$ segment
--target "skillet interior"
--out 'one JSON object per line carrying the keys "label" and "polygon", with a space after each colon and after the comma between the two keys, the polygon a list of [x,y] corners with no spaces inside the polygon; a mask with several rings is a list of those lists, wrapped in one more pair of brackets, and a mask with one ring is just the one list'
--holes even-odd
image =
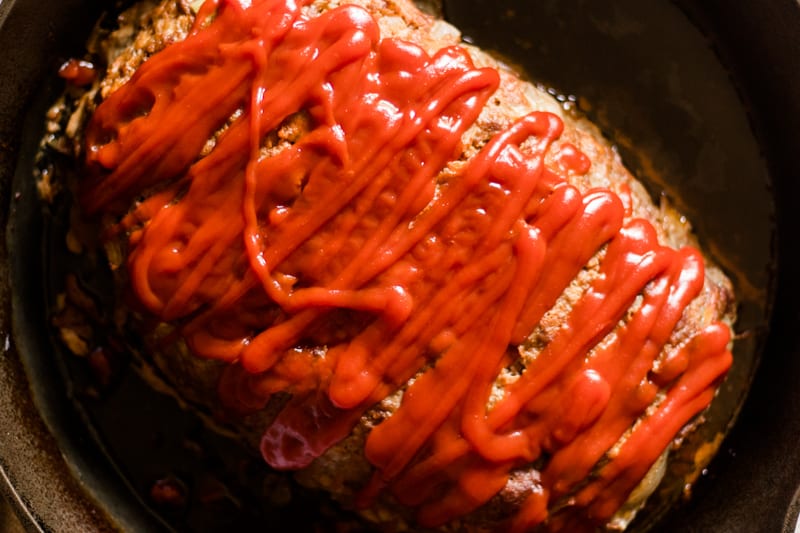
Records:
{"label": "skillet interior", "polygon": [[[772,195],[761,150],[765,152],[775,184],[780,234],[792,231],[791,211],[782,210],[796,191],[797,160],[790,157],[793,138],[797,142],[800,113],[783,78],[798,86],[800,71],[787,54],[793,49],[773,45],[771,38],[790,38],[800,27],[797,5],[788,0],[763,9],[753,20],[743,7],[707,11],[660,1],[650,3],[577,0],[529,2],[462,0],[445,4],[446,15],[480,45],[496,49],[524,67],[533,77],[565,93],[581,96],[587,111],[618,143],[629,166],[659,194],[664,190],[694,222],[703,243],[733,276],[743,300],[739,330],[750,333],[738,343],[737,369],[723,390],[723,412],[711,422],[723,429],[740,402],[765,338],[774,241]],[[141,386],[122,378],[104,406],[81,397],[80,369],[51,342],[46,322],[47,289],[40,283],[54,264],[42,261],[42,252],[59,226],[45,226],[30,180],[31,163],[46,107],[60,89],[53,74],[62,60],[81,52],[81,41],[102,7],[99,1],[0,2],[0,21],[11,12],[0,33],[1,49],[10,51],[0,59],[0,70],[9,82],[1,85],[0,193],[9,209],[7,232],[10,272],[4,272],[3,296],[12,293],[14,330],[9,328],[9,298],[3,298],[5,309],[0,325],[7,340],[1,367],[4,425],[14,413],[15,442],[0,442],[3,469],[26,500],[20,507],[32,513],[27,522],[62,529],[59,514],[52,512],[47,482],[54,475],[65,500],[59,506],[99,526],[112,522],[127,529],[151,529],[164,525],[135,495],[144,493],[155,472],[146,465],[170,464],[169,453],[160,459],[138,446],[153,429],[130,428],[168,407],[141,403]],[[665,530],[676,527],[731,531],[746,524],[779,527],[800,474],[800,458],[792,458],[778,471],[769,470],[792,443],[799,422],[771,404],[776,396],[783,406],[798,405],[800,399],[790,380],[799,373],[793,354],[800,354],[797,340],[788,335],[800,314],[789,305],[800,290],[791,276],[779,276],[776,316],[762,369],[743,417],[689,505],[669,517]],[[31,461],[21,453],[31,441],[50,468],[42,471],[39,489],[26,479],[36,476],[22,468]],[[780,273],[791,273],[797,258],[785,244],[781,251]],[[25,365],[36,405],[21,413],[15,406],[30,403],[18,360]],[[756,51],[742,47],[733,30],[753,32]],[[766,34],[757,30],[780,20],[787,34]],[[77,484],[58,460],[57,446],[81,481]],[[771,101],[782,101],[784,120],[763,105]],[[788,73],[771,66],[765,57],[787,61]],[[121,477],[102,450],[103,445],[126,473]],[[187,516],[161,515],[177,526]],[[70,386],[64,386],[63,370],[74,376]],[[702,27],[709,41],[688,20]],[[754,123],[758,142],[751,132],[749,120]],[[62,368],[52,364],[54,352]],[[738,500],[738,507],[721,503]],[[98,501],[86,502],[86,493]],[[111,516],[98,516],[98,508]],[[747,522],[740,514],[747,508]]]}

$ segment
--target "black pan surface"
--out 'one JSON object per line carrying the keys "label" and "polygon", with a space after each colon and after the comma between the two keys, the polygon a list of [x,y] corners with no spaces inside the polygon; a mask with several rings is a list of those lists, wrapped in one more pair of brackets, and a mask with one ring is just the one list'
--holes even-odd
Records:
{"label": "black pan surface", "polygon": [[[799,312],[793,302],[800,296],[798,255],[794,248],[794,199],[798,192],[800,127],[800,7],[792,0],[773,0],[754,9],[750,2],[713,0],[706,3],[621,0],[449,0],[443,12],[473,42],[498,53],[586,113],[616,142],[628,166],[648,185],[653,196],[664,195],[693,221],[701,243],[734,280],[741,303],[735,368],[722,391],[709,428],[723,431],[738,412],[761,356],[760,366],[739,420],[689,501],[663,519],[655,529],[676,531],[793,531],[797,512],[791,501],[800,482],[800,455],[795,451],[800,433],[800,389],[795,387],[800,371]],[[0,465],[5,488],[29,528],[67,530],[79,524],[89,529],[155,530],[170,527],[181,530],[221,530],[264,519],[280,531],[299,524],[292,517],[307,516],[307,523],[324,523],[329,513],[310,495],[256,517],[239,512],[238,498],[217,500],[222,509],[191,505],[170,510],[151,504],[148,494],[154,480],[171,474],[189,485],[190,500],[199,496],[197,470],[211,463],[223,472],[231,466],[216,464],[215,447],[224,446],[198,429],[198,422],[181,416],[169,398],[144,399],[146,391],[133,374],[124,372],[97,398],[88,392],[86,364],[62,353],[47,327],[47,308],[65,266],[57,244],[63,228],[38,204],[31,178],[32,163],[47,107],[62,88],[54,74],[63,60],[82,53],[82,41],[107,3],[98,0],[0,1],[0,149],[0,200],[9,208],[0,214],[6,233],[0,245],[0,332],[4,346],[0,362]],[[232,483],[246,487],[265,481],[256,475]],[[187,454],[186,436],[204,452]],[[242,516],[243,522],[220,521],[220,516]]]}

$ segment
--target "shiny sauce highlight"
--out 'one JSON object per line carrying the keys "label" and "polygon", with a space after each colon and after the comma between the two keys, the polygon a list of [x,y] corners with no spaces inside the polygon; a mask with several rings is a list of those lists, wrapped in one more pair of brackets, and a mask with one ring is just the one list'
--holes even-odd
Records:
{"label": "shiny sauce highlight", "polygon": [[[607,521],[684,425],[707,406],[731,362],[728,327],[715,322],[680,344],[664,349],[689,303],[701,292],[704,281],[703,259],[697,250],[661,247],[649,222],[626,217],[626,204],[610,190],[578,191],[567,178],[588,172],[590,162],[574,145],[554,145],[564,128],[558,116],[538,111],[518,119],[467,160],[461,140],[499,84],[497,71],[475,68],[465,49],[450,46],[430,55],[414,44],[381,36],[375,19],[360,7],[342,6],[312,18],[293,0],[206,1],[189,36],[148,59],[128,82],[98,107],[87,130],[87,172],[79,198],[86,213],[116,218],[105,238],[127,240],[129,282],[139,308],[172,325],[196,356],[229,362],[220,384],[221,399],[231,408],[245,413],[263,408],[274,394],[287,391],[293,397],[264,432],[261,450],[267,463],[278,469],[301,469],[348,435],[359,419],[377,403],[405,387],[399,408],[369,433],[364,451],[375,472],[357,500],[366,507],[385,490],[416,511],[421,525],[440,525],[482,506],[504,488],[513,472],[534,465],[542,472],[510,524],[519,532],[543,523],[573,531]],[[532,331],[594,257],[600,264],[551,338],[500,391],[492,391],[502,370],[519,364]]]}

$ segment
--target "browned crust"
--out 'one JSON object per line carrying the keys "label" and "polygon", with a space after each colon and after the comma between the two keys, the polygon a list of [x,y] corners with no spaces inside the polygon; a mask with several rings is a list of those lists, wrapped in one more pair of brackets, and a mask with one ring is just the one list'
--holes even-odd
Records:
{"label": "browned crust", "polygon": [[[586,176],[569,176],[570,181],[581,190],[604,187],[620,193],[629,188],[632,205],[630,217],[643,218],[654,224],[661,242],[675,248],[695,244],[688,222],[668,206],[654,204],[644,188],[625,168],[613,147],[589,121],[568,112],[544,91],[526,82],[489,55],[473,47],[467,46],[477,65],[498,68],[501,73],[501,86],[475,124],[464,137],[464,161],[478,151],[491,137],[517,118],[533,110],[547,110],[559,115],[565,123],[565,131],[558,143],[573,143],[593,161],[592,168]],[[148,0],[125,14],[120,22],[124,29],[94,43],[96,50],[109,57],[110,63],[104,79],[85,97],[88,108],[125,82],[148,57],[168,44],[185,36],[192,21],[191,9],[186,2],[167,0],[157,4]],[[396,409],[400,400],[399,392],[366,413],[351,435],[297,475],[298,480],[307,486],[324,489],[345,505],[349,505],[358,489],[369,477],[371,469],[363,454],[363,444],[370,429]],[[184,402],[214,411],[218,403],[216,385],[223,364],[193,357],[182,343],[151,350],[143,358],[143,370],[151,381],[173,389]],[[460,36],[453,28],[418,11],[409,0],[351,0],[377,16],[383,35],[415,42],[430,52],[450,44],[460,44]],[[667,347],[680,345],[710,323],[721,319],[731,324],[734,319],[732,286],[722,272],[707,261],[705,288],[686,310]],[[513,472],[506,488],[484,507],[466,518],[443,529],[480,531],[491,530],[512,513],[532,487],[538,484],[538,470],[531,468]],[[522,362],[538,354],[568,312],[574,299],[588,287],[596,271],[595,260],[544,318],[521,350]],[[387,497],[364,514],[370,520],[382,523],[390,529],[404,529],[412,523],[410,514]],[[263,428],[277,411],[274,404],[262,412],[232,421],[230,428],[257,449]],[[318,0],[308,9],[313,15],[337,6],[338,0]],[[155,347],[170,328],[162,324],[144,343]],[[121,265],[124,252],[116,248],[119,243],[113,243],[109,254],[112,264]],[[510,370],[500,378],[497,388],[500,393],[504,384],[514,379],[514,372]],[[124,267],[117,270],[120,289],[125,285]],[[133,315],[127,323],[137,325],[141,319]],[[78,128],[73,135],[78,142],[81,134]]]}

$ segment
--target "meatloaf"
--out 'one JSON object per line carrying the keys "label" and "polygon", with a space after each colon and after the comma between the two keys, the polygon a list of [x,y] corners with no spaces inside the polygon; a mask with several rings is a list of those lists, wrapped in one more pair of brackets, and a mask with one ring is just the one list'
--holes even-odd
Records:
{"label": "meatloaf", "polygon": [[408,0],[211,0],[200,2],[142,1],[120,15],[117,29],[97,33],[90,44],[97,79],[82,76],[83,90],[64,131],[82,165],[76,192],[82,216],[97,228],[117,285],[119,325],[136,332],[143,371],[155,383],[168,386],[191,409],[227,413],[209,423],[251,444],[273,468],[294,471],[300,483],[317,488],[386,530],[575,531],[625,527],[661,479],[677,435],[698,423],[731,363],[732,288],[725,275],[699,253],[688,222],[665,204],[656,205],[596,127],[490,55],[462,41],[456,28],[419,10]]}

